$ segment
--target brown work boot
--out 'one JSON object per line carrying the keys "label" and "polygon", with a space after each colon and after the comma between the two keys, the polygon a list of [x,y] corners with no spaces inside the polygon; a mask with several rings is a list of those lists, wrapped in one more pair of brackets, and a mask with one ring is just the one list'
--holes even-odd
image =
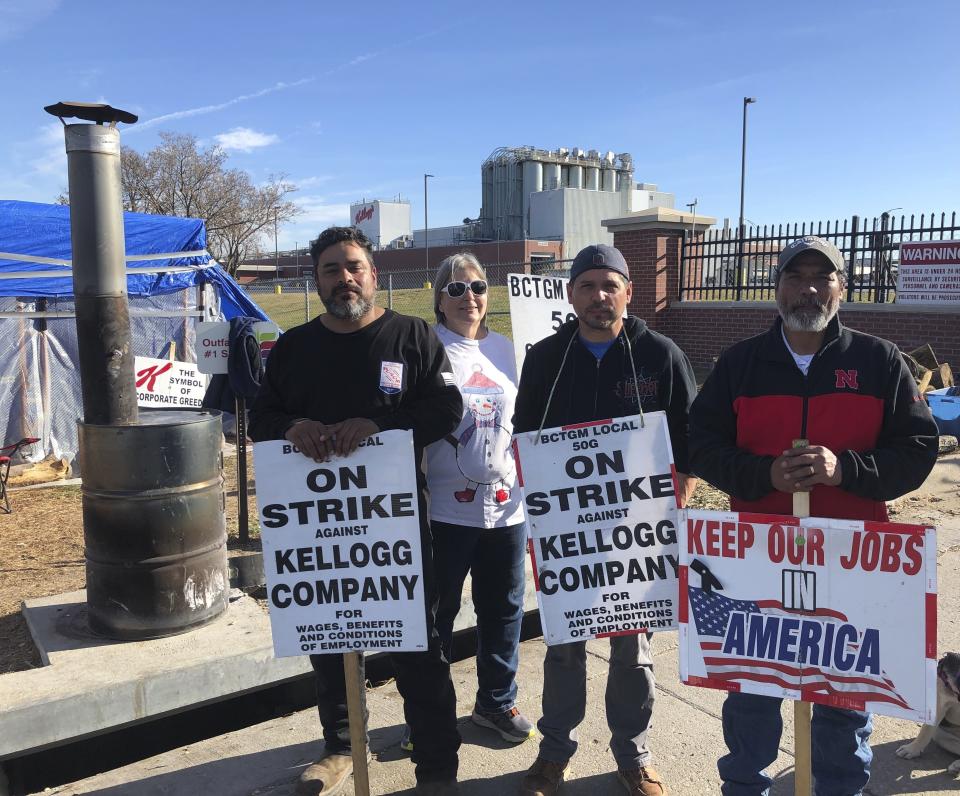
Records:
{"label": "brown work boot", "polygon": [[651,767],[647,766],[633,769],[618,769],[618,779],[630,796],[667,796],[667,790],[656,771]]}
{"label": "brown work boot", "polygon": [[555,796],[568,771],[568,762],[558,763],[538,757],[526,773],[521,783],[519,792],[520,796]]}
{"label": "brown work boot", "polygon": [[309,766],[301,773],[296,786],[296,796],[333,796],[340,793],[353,770],[352,756],[346,754],[327,754],[316,763]]}

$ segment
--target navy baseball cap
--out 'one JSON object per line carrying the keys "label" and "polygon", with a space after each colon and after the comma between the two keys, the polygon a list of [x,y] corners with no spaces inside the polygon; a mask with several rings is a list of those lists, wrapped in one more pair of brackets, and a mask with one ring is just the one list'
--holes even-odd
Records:
{"label": "navy baseball cap", "polygon": [[615,271],[625,277],[629,282],[630,278],[628,267],[623,255],[613,246],[600,244],[587,246],[576,255],[570,270],[570,282],[573,283],[583,272],[594,269],[606,269]]}

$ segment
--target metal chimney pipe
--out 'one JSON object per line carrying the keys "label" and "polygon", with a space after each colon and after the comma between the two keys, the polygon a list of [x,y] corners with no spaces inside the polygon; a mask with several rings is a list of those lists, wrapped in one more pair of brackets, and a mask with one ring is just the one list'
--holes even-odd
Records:
{"label": "metal chimney pipe", "polygon": [[59,103],[45,109],[60,118],[74,116],[97,124],[64,124],[68,169],[72,248],[72,265],[84,418],[85,423],[120,425],[135,424],[138,419],[134,361],[131,339],[126,281],[125,244],[121,194],[120,137],[117,121],[134,122],[137,117],[109,106],[74,103]]}
{"label": "metal chimney pipe", "polygon": [[73,275],[84,420],[78,424],[83,501],[88,627],[95,633],[118,639],[147,639],[179,633],[215,619],[227,609],[228,579],[220,447],[221,421],[218,412],[146,411],[138,417],[126,278],[125,244],[121,199],[120,140],[116,122],[134,123],[137,116],[103,105],[60,103],[45,108],[55,116],[79,118],[96,124],[64,124],[68,159]]}

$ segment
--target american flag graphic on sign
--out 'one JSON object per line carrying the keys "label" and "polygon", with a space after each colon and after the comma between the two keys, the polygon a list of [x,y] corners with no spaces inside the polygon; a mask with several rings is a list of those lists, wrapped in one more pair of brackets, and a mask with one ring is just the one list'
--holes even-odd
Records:
{"label": "american flag graphic on sign", "polygon": [[[708,592],[690,585],[688,592],[708,678],[735,687],[741,680],[767,684],[802,692],[803,699],[863,710],[863,702],[885,702],[907,709],[911,709],[884,671],[841,671],[831,664],[838,656],[848,659],[857,656],[861,639],[847,640],[854,630],[843,613],[827,608],[800,612],[788,610],[777,600],[743,600],[728,598],[715,591]],[[749,643],[730,643],[731,617],[745,630],[741,639],[749,633]],[[791,632],[780,632],[780,622],[773,617],[789,620]],[[761,648],[769,654],[757,655]]]}

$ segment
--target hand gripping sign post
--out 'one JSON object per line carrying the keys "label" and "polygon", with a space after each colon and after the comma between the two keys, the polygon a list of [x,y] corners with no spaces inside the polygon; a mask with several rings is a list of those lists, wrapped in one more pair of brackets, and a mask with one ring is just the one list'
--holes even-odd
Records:
{"label": "hand gripping sign post", "polygon": [[[680,674],[684,684],[772,696],[848,709],[865,710],[915,721],[932,722],[936,703],[936,544],[934,528],[888,523],[721,512],[687,511],[681,542],[680,601]],[[809,792],[810,780],[806,775],[803,785]]]}
{"label": "hand gripping sign post", "polygon": [[677,576],[678,570],[676,478],[665,413],[655,412],[613,420],[605,420],[515,435],[514,443],[519,481],[524,492],[531,557],[545,641],[549,645],[677,627]]}
{"label": "hand gripping sign post", "polygon": [[344,653],[356,792],[367,793],[366,748],[362,706],[363,684],[359,675],[359,654],[366,650],[417,651],[427,648],[418,497],[411,431],[382,431],[364,440],[355,453],[319,464],[301,454],[293,445],[279,440],[254,444],[257,495],[270,616],[275,653],[279,657],[299,655]]}

